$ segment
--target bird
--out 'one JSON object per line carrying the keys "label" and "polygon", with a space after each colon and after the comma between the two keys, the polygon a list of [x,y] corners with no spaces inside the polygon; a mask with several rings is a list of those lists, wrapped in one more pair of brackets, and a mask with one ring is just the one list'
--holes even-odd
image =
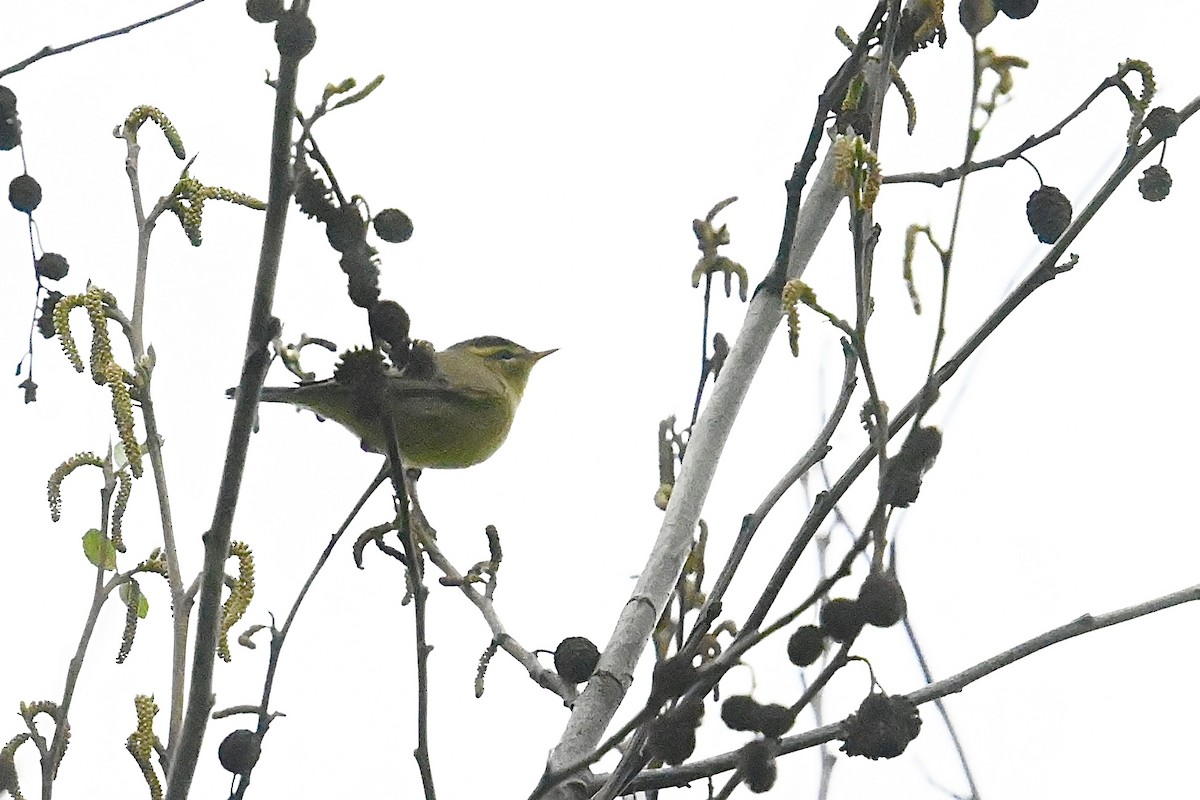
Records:
{"label": "bird", "polygon": [[465,340],[434,354],[435,374],[432,378],[412,378],[392,369],[387,372],[384,396],[387,415],[362,413],[363,403],[353,387],[335,377],[286,387],[263,387],[260,402],[289,404],[313,411],[321,417],[335,421],[361,438],[363,449],[386,454],[389,447],[381,419],[389,415],[394,428],[398,447],[405,468],[458,469],[474,466],[490,457],[505,442],[534,364],[558,350],[532,351],[504,337],[488,335]]}

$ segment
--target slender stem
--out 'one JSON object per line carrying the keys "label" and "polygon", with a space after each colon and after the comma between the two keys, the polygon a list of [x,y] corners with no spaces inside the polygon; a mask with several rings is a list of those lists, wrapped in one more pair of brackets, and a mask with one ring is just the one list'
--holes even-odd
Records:
{"label": "slender stem", "polygon": [[151,388],[152,366],[145,367],[146,355],[143,330],[145,298],[149,264],[148,256],[151,238],[157,219],[166,208],[165,198],[156,204],[149,215],[145,214],[139,175],[140,146],[132,132],[124,132],[127,149],[126,172],[130,183],[138,234],[133,307],[132,316],[126,328],[136,372],[140,380],[140,407],[147,434],[146,446],[157,493],[172,614],[172,633],[171,694],[167,748],[169,762],[182,725],[186,671],[187,647],[191,605],[185,594],[176,542],[163,454]]}
{"label": "slender stem", "polygon": [[[967,181],[965,173],[958,183],[948,246],[939,254],[942,271],[942,283],[935,340],[932,348],[927,377],[931,376],[937,365],[946,332],[945,320],[948,307],[948,296],[951,267],[964,206],[965,190]],[[979,140],[979,131],[975,126],[975,116],[982,84],[980,65],[980,55],[977,42],[973,36],[972,41],[972,68],[973,82],[964,148],[963,165],[970,164]],[[925,409],[921,409],[917,417],[918,425]]]}
{"label": "slender stem", "polygon": [[[817,800],[828,800],[833,771],[837,763],[837,759],[830,751],[826,743],[822,743],[819,748],[821,769],[818,785]],[[816,539],[818,570],[820,579],[828,578],[828,549],[831,535],[827,533]],[[825,722],[823,694],[816,694],[809,705],[812,711],[815,725],[820,728]],[[807,691],[810,685],[802,671],[801,676],[803,690]],[[822,662],[827,663],[827,652],[822,655]]]}
{"label": "slender stem", "polygon": [[[936,708],[950,737],[962,769],[970,791],[970,800],[978,800],[980,795],[962,743],[952,722],[943,699],[939,697],[933,700]],[[933,684],[933,677],[909,617],[906,614],[902,621],[911,646],[927,684]]]}
{"label": "slender stem", "polygon": [[703,304],[701,367],[692,416],[689,427],[695,425],[698,418],[705,384],[709,375],[710,361],[708,355],[708,333],[710,317],[711,299],[711,291],[713,276],[711,272],[707,272],[705,276],[705,288]]}
{"label": "slender stem", "polygon": [[[904,183],[927,183],[939,187],[952,180],[959,180],[972,173],[982,170],[1000,167],[1017,158],[1027,151],[1061,134],[1067,125],[1080,115],[1105,91],[1121,83],[1115,75],[1107,78],[1098,85],[1080,105],[1055,125],[1042,134],[1028,137],[1024,142],[1006,153],[981,162],[973,162],[969,160],[957,167],[947,167],[937,172],[922,172],[888,175],[883,178],[883,184]],[[978,97],[978,87],[973,95]]]}
{"label": "slender stem", "polygon": [[[41,800],[50,800],[53,792],[53,783],[66,747],[69,715],[76,686],[82,670],[87,650],[102,608],[107,597],[104,587],[104,566],[97,566],[92,599],[76,651],[69,664],[62,697],[58,707],[59,716],[48,752],[43,754],[41,762]],[[117,486],[110,461],[106,461],[104,468],[105,483],[100,492],[100,509],[101,531],[107,541],[112,496]]]}
{"label": "slender stem", "polygon": [[[270,711],[270,699],[283,646],[301,605],[317,576],[327,562],[340,539],[374,492],[382,485],[388,474],[385,466],[376,476],[349,513],[337,531],[332,535],[294,601],[282,628],[271,631],[270,653],[261,702],[257,708],[258,718],[257,733],[260,737],[265,735],[273,717]],[[233,798],[243,799],[250,782],[252,773],[252,767],[250,772],[243,774]]]}
{"label": "slender stem", "polygon": [[200,3],[205,0],[190,0],[177,7],[143,20],[109,32],[89,37],[67,45],[55,48],[47,46],[32,55],[9,67],[0,70],[0,77],[17,72],[34,63],[44,58],[67,52],[88,44],[122,35],[144,26],[158,21],[185,10]]}
{"label": "slender stem", "polygon": [[147,378],[141,404],[142,415],[147,434],[147,450],[155,483],[163,537],[168,586],[172,602],[172,668],[170,717],[167,749],[169,761],[182,726],[188,637],[191,605],[186,599],[182,579],[167,483],[163,451],[149,386],[148,373]]}
{"label": "slender stem", "polygon": [[422,546],[429,559],[445,576],[442,583],[456,587],[478,608],[492,635],[493,641],[525,668],[534,682],[561,697],[568,706],[578,694],[575,687],[567,683],[555,672],[541,665],[536,656],[525,648],[508,633],[496,609],[493,601],[487,593],[477,591],[471,582],[448,559],[433,540],[425,540]]}
{"label": "slender stem", "polygon": [[426,626],[426,613],[428,589],[424,582],[424,556],[411,515],[409,494],[406,487],[405,477],[394,426],[385,414],[384,427],[388,434],[388,467],[394,491],[398,518],[397,527],[404,552],[408,588],[414,602],[414,629],[417,676],[417,746],[413,754],[418,766],[426,800],[436,800],[436,794],[429,749],[428,670],[428,657],[432,647],[427,643]]}

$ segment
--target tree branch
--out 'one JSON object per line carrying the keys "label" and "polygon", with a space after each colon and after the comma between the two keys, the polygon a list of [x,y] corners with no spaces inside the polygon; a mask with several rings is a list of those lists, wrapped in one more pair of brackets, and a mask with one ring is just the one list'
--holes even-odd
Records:
{"label": "tree branch", "polygon": [[949,181],[958,180],[973,172],[1002,166],[1017,158],[1030,149],[1060,135],[1066,126],[1085,111],[1104,91],[1120,83],[1119,78],[1114,74],[1101,82],[1077,108],[1044,133],[1027,138],[1022,144],[999,156],[980,162],[969,162],[958,167],[948,167],[936,172],[922,172],[906,173],[884,176],[883,184],[902,183],[929,183],[939,188]]}
{"label": "tree branch", "polygon": [[[205,553],[198,605],[189,696],[179,742],[168,773],[166,800],[185,800],[189,792],[213,700],[213,670],[218,634],[224,567],[228,554],[233,518],[237,503],[259,396],[270,361],[266,349],[279,323],[272,311],[286,219],[293,188],[290,154],[299,58],[281,55],[272,130],[268,202],[245,352],[221,480],[211,528],[204,536]],[[307,13],[308,2],[297,0],[292,13]]]}
{"label": "tree branch", "polygon": [[26,67],[44,58],[67,52],[88,44],[125,34],[183,11],[204,1],[205,0],[190,0],[181,5],[160,14],[109,32],[89,37],[67,45],[55,48],[47,45],[37,52],[23,60],[7,68],[0,70],[0,78],[22,70]]}

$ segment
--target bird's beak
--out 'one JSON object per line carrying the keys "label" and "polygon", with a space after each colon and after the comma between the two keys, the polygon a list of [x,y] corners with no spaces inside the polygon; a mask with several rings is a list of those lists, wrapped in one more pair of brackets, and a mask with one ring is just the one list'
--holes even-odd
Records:
{"label": "bird's beak", "polygon": [[549,350],[531,353],[529,357],[531,362],[534,363],[549,355],[558,351],[558,348],[554,348]]}

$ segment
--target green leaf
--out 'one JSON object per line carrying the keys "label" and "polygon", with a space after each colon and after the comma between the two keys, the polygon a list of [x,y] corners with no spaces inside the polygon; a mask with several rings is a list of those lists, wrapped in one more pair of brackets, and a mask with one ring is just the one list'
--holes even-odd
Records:
{"label": "green leaf", "polygon": [[140,619],[144,619],[148,615],[149,605],[148,600],[137,584],[132,582],[121,584],[118,590],[121,601],[127,606],[130,604],[130,597],[132,593],[136,592],[137,600],[137,614]]}
{"label": "green leaf", "polygon": [[92,529],[82,536],[84,553],[89,562],[95,566],[108,570],[114,570],[116,566],[116,558],[117,550],[110,540],[98,530]]}

